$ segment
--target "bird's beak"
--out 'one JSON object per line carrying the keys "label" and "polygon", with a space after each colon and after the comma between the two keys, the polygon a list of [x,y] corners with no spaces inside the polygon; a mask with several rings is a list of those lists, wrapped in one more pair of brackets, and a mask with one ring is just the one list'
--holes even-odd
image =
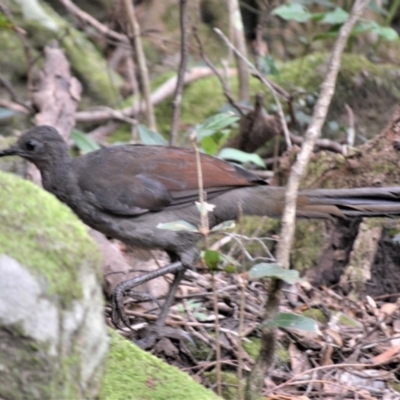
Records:
{"label": "bird's beak", "polygon": [[20,151],[19,150],[16,146],[12,146],[7,149],[3,150],[0,150],[0,157],[7,156],[20,155]]}

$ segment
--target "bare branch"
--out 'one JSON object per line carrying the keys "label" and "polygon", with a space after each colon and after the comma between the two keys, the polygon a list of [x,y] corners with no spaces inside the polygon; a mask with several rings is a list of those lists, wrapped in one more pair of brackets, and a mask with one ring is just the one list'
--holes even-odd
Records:
{"label": "bare branch", "polygon": [[118,32],[114,31],[105,25],[101,23],[96,19],[89,14],[82,10],[70,0],[59,0],[69,12],[90,25],[103,35],[113,39],[124,44],[129,45],[129,40],[127,36]]}
{"label": "bare branch", "polygon": [[[231,39],[237,48],[240,53],[247,59],[247,53],[245,40],[244,35],[244,29],[238,0],[228,0],[228,4],[230,25],[232,35]],[[249,101],[249,74],[248,67],[241,57],[235,52],[236,63],[238,71],[239,89],[239,97],[240,101]]]}
{"label": "bare branch", "polygon": [[278,109],[278,113],[282,126],[286,143],[288,148],[292,146],[291,142],[289,129],[288,129],[284,115],[283,110],[277,95],[277,92],[271,83],[259,72],[255,66],[251,63],[241,54],[237,48],[235,48],[225,35],[224,35],[220,29],[214,27],[214,31],[222,38],[226,45],[234,51],[236,55],[244,61],[250,68],[255,76],[259,78],[264,85],[270,90],[273,96]]}
{"label": "bare branch", "polygon": [[235,101],[232,96],[229,88],[227,82],[223,79],[222,75],[207,56],[205,55],[203,46],[197,31],[196,26],[193,30],[194,36],[199,48],[200,55],[209,68],[213,71],[214,74],[219,80],[223,89],[223,92],[228,101],[239,113],[243,117],[245,114],[242,109]]}
{"label": "bare branch", "polygon": [[188,51],[188,39],[187,16],[187,0],[180,0],[180,19],[181,41],[181,56],[179,68],[178,72],[177,83],[173,103],[172,101],[173,113],[170,134],[169,145],[174,147],[176,140],[180,116],[180,110],[182,99],[182,95],[184,83],[184,77],[187,65]]}
{"label": "bare branch", "polygon": [[155,131],[157,130],[155,116],[152,102],[150,97],[151,93],[150,90],[150,86],[146,61],[142,45],[140,27],[136,18],[134,6],[132,0],[124,0],[125,7],[128,17],[129,23],[131,27],[133,37],[132,38],[132,44],[135,50],[138,65],[139,69],[144,100],[146,105],[146,115],[149,128]]}

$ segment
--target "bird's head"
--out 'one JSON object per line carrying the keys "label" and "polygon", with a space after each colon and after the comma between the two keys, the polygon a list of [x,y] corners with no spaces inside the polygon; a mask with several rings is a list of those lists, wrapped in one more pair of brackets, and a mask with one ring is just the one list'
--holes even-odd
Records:
{"label": "bird's head", "polygon": [[68,157],[68,150],[66,144],[61,136],[54,127],[42,125],[33,128],[22,134],[16,143],[7,149],[0,151],[0,157],[16,155],[22,157],[35,164],[39,169],[54,161]]}

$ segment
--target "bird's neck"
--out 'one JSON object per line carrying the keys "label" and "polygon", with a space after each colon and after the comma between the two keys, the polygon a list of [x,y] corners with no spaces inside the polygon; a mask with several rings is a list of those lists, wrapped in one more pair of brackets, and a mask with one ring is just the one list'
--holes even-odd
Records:
{"label": "bird's neck", "polygon": [[66,188],[70,167],[72,161],[69,156],[62,159],[56,159],[49,163],[45,165],[37,165],[41,173],[43,187],[48,191],[56,195],[58,194],[57,192]]}

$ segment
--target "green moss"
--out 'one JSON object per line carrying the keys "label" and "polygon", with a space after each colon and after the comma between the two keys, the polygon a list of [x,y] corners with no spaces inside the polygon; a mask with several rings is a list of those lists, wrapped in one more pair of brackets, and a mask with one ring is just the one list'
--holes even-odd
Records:
{"label": "green moss", "polygon": [[113,132],[113,134],[108,138],[108,142],[111,144],[124,143],[129,143],[132,139],[131,130],[131,126],[128,124],[121,124],[123,125],[119,126],[117,130]]}
{"label": "green moss", "polygon": [[252,337],[251,336],[250,341],[244,340],[246,341],[243,341],[242,345],[245,351],[249,354],[251,358],[256,359],[260,351],[261,347],[261,339],[259,338]]}
{"label": "green moss", "polygon": [[[29,36],[29,40],[32,47],[40,50],[58,35],[58,39],[65,51],[66,55],[74,70],[78,74],[86,88],[102,102],[112,106],[116,103],[119,88],[122,83],[121,77],[109,68],[106,61],[92,43],[84,35],[69,24],[54,11],[49,5],[44,2],[40,2],[34,7],[28,2],[15,2],[7,0],[6,5],[13,14],[16,24],[26,30]],[[25,61],[15,64],[19,66],[26,66]],[[4,51],[1,46],[0,49]]]}
{"label": "green moss", "polygon": [[[348,103],[357,114],[359,131],[368,137],[382,129],[388,118],[387,113],[393,103],[400,99],[400,85],[399,81],[400,69],[395,65],[385,65],[372,63],[364,57],[356,54],[344,54],[342,60],[336,91],[329,112],[328,121],[337,121],[340,126],[348,126],[347,115],[344,109],[344,104]],[[317,53],[285,63],[279,63],[280,74],[268,77],[299,99],[304,100],[311,95],[316,98],[320,90],[320,86],[325,77],[329,58],[329,54]],[[216,77],[209,77],[194,82],[184,89],[182,107],[181,132],[185,130],[217,112],[227,103],[222,91],[221,85]],[[172,115],[171,99],[167,99],[156,107],[157,122],[161,133],[168,134]],[[252,96],[261,91],[265,96],[265,102],[267,109],[273,110],[276,106],[271,94],[258,79],[250,78],[250,90]],[[232,77],[231,82],[231,89],[233,96],[237,96],[238,88],[237,77]],[[309,115],[312,111],[306,107],[306,111]]]}
{"label": "green moss", "polygon": [[278,345],[276,349],[275,354],[278,364],[278,366],[283,366],[287,365],[290,361],[290,357],[289,350],[281,345]]}
{"label": "green moss", "polygon": [[[362,327],[362,324],[358,321],[352,318],[345,314],[341,313],[340,313],[338,323],[341,325],[352,328],[358,328]],[[335,315],[339,314],[339,313],[332,313]]]}
{"label": "green moss", "polygon": [[[238,379],[236,374],[232,372],[223,371],[221,372],[222,392],[222,398],[226,400],[238,400]],[[215,385],[217,381],[216,376],[216,371],[211,371],[209,372],[205,372],[204,375],[211,383]],[[243,388],[245,384],[243,381]]]}
{"label": "green moss", "polygon": [[[195,342],[194,346],[192,343],[188,342],[186,345],[193,356],[198,360],[203,361],[207,361],[205,360],[211,361],[215,360],[215,353],[204,341],[195,339],[194,342]],[[211,356],[210,358],[210,354],[211,352]]]}
{"label": "green moss", "polygon": [[[64,304],[68,305],[73,299],[80,298],[82,294],[82,287],[78,284],[71,286],[71,282],[79,282],[77,265],[86,262],[95,265],[100,265],[98,252],[96,246],[88,236],[86,228],[67,206],[63,205],[53,196],[30,182],[23,180],[12,175],[0,172],[0,219],[2,226],[0,232],[0,254],[7,254],[28,268],[33,274],[43,276],[46,280],[50,294],[56,294],[60,296]],[[16,232],[20,233],[16,241]]]}
{"label": "green moss", "polygon": [[[217,113],[227,102],[220,83],[216,77],[212,76],[211,77],[200,79],[185,87],[183,95],[181,110],[181,131],[186,129],[202,122],[208,117]],[[169,133],[172,114],[171,97],[159,104],[156,108],[156,115],[159,132],[165,134]],[[256,78],[250,78],[250,87],[253,94],[260,91],[265,92],[265,88]],[[238,85],[237,78],[233,77],[230,82],[232,93],[235,97],[238,92]]]}
{"label": "green moss", "polygon": [[301,220],[296,223],[295,244],[291,253],[291,263],[293,268],[301,272],[310,269],[314,264],[321,252],[324,241],[323,235],[321,235],[323,228],[322,223],[318,221],[311,221]]}
{"label": "green moss", "polygon": [[314,308],[310,308],[302,312],[302,314],[303,316],[308,317],[322,323],[326,323],[329,321],[328,320],[327,316],[323,313],[321,309]]}
{"label": "green moss", "polygon": [[163,400],[167,399],[182,400],[192,399],[203,400],[220,399],[214,393],[206,389],[192,380],[190,376],[167,364],[150,354],[142,350],[113,331],[111,331],[111,338],[109,351],[106,363],[105,375],[100,393],[100,398],[106,400]]}
{"label": "green moss", "polygon": [[12,30],[0,29],[0,49],[2,54],[7,54],[7,57],[0,57],[0,67],[2,74],[9,75],[9,78],[15,79],[22,76],[26,75],[27,68],[27,64],[24,51],[21,42],[18,37],[16,33]]}

